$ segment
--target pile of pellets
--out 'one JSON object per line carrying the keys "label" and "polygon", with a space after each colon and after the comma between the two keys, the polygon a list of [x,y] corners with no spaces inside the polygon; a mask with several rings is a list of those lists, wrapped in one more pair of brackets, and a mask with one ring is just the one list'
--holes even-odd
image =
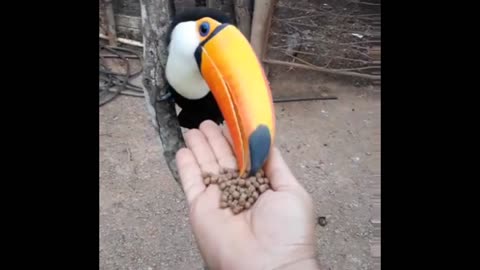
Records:
{"label": "pile of pellets", "polygon": [[267,178],[262,170],[258,171],[255,176],[247,177],[240,177],[238,171],[227,170],[219,175],[204,174],[204,182],[207,187],[212,184],[217,184],[221,190],[220,207],[221,209],[230,208],[235,215],[252,207],[262,193],[271,188],[269,179]]}

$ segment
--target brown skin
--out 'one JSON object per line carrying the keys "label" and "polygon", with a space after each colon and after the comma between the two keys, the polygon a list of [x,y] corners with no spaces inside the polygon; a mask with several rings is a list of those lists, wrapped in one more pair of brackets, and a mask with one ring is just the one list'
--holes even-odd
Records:
{"label": "brown skin", "polygon": [[270,181],[273,190],[266,190],[250,208],[237,215],[228,210],[219,208],[219,199],[222,193],[217,185],[205,186],[202,176],[202,172],[220,174],[220,168],[236,169],[237,167],[231,146],[231,137],[212,121],[206,121],[197,129],[190,130],[185,134],[186,148],[179,150],[176,157],[182,185],[186,195],[190,210],[190,222],[198,245],[203,258],[211,269],[318,269],[315,259],[315,244],[314,229],[315,223],[312,200],[310,196],[292,174],[276,147],[271,152],[265,168],[266,175]]}

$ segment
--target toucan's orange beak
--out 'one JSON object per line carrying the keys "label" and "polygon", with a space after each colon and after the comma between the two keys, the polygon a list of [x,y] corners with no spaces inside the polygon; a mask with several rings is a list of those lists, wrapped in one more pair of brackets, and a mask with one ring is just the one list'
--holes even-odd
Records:
{"label": "toucan's orange beak", "polygon": [[211,90],[224,117],[233,140],[234,152],[237,158],[238,165],[241,175],[252,175],[262,168],[273,145],[275,132],[275,122],[274,109],[270,87],[261,65],[248,41],[235,26],[227,24],[218,24],[208,37],[200,43],[195,54],[201,73]]}

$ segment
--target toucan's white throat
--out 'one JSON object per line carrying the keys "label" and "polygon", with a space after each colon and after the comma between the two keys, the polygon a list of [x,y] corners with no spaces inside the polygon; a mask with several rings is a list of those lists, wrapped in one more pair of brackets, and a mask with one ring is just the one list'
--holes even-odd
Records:
{"label": "toucan's white throat", "polygon": [[208,94],[210,90],[207,84],[203,78],[200,72],[194,56],[195,51],[200,42],[197,27],[195,22],[191,21],[189,22],[179,23],[172,31],[166,68],[166,77],[169,83],[175,90],[179,94],[188,99],[194,100],[202,98]]}

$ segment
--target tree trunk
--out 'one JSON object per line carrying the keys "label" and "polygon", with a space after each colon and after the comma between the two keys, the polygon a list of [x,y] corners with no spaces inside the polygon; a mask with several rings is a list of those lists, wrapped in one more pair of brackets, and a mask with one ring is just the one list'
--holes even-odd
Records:
{"label": "tree trunk", "polygon": [[141,0],[141,11],[144,47],[144,66],[143,81],[147,108],[152,120],[153,124],[159,135],[163,147],[164,155],[168,166],[173,176],[178,183],[179,179],[178,171],[175,160],[175,154],[184,144],[183,138],[176,114],[174,102],[170,99],[163,101],[158,100],[167,94],[165,74],[165,68],[167,60],[167,40],[166,36],[173,13],[173,5],[172,0]]}

